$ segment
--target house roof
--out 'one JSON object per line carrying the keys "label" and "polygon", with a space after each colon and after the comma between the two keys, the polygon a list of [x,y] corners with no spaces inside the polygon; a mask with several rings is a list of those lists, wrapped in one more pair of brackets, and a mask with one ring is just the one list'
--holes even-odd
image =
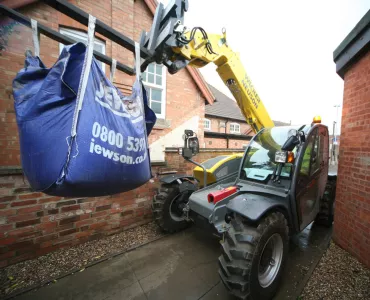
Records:
{"label": "house roof", "polygon": [[[191,67],[187,66],[187,70],[206,100],[209,104],[213,103],[215,98],[204,79],[199,70]],[[0,0],[1,4],[10,8],[15,9],[31,4],[39,0]],[[158,3],[154,0],[144,0],[149,9],[152,12],[153,16]]]}
{"label": "house roof", "polygon": [[[206,105],[205,110],[205,114],[209,116],[241,121],[246,123],[245,118],[242,114],[240,109],[235,100],[232,99],[211,85],[207,84],[215,97],[215,102],[211,105]],[[273,121],[276,126],[285,126],[290,124],[279,121]]]}
{"label": "house roof", "polygon": [[370,10],[367,12],[353,29],[346,37],[342,42],[335,50],[333,54],[333,58],[336,65],[336,71],[339,76],[343,78],[345,74],[350,68],[353,64],[357,62],[369,51],[370,45]]}
{"label": "house roof", "polygon": [[205,114],[208,115],[229,119],[239,120],[245,122],[245,118],[242,114],[240,109],[235,100],[230,98],[214,87],[212,85],[208,84],[209,87],[215,97],[215,102],[211,105],[206,105],[205,110]]}

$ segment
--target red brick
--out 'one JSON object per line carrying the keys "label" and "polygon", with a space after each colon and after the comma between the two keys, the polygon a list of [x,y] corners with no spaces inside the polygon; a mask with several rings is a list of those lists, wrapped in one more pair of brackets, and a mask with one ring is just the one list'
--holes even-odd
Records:
{"label": "red brick", "polygon": [[0,188],[10,188],[14,187],[14,183],[0,183]]}
{"label": "red brick", "polygon": [[38,192],[34,193],[26,194],[22,194],[17,197],[20,197],[18,198],[22,200],[25,199],[34,199],[42,197],[45,194]]}
{"label": "red brick", "polygon": [[10,202],[15,200],[16,198],[16,196],[2,196],[4,197],[0,197],[0,202]]}
{"label": "red brick", "polygon": [[58,197],[52,196],[54,197],[48,197],[42,198],[38,200],[38,203],[42,204],[52,202],[57,202],[61,200],[62,199],[63,199],[62,197]]}
{"label": "red brick", "polygon": [[52,234],[45,235],[41,237],[35,239],[35,243],[39,244],[43,243],[47,241],[53,240],[58,238],[58,234],[54,233]]}
{"label": "red brick", "polygon": [[38,224],[40,223],[40,219],[39,218],[37,219],[33,219],[25,221],[15,223],[17,228],[22,227]]}
{"label": "red brick", "polygon": [[10,216],[16,214],[16,210],[14,209],[2,209],[4,210],[0,210],[0,216]]}
{"label": "red brick", "polygon": [[78,221],[80,220],[80,216],[73,216],[71,217],[70,217],[63,219],[59,221],[59,225],[62,225]]}
{"label": "red brick", "polygon": [[89,229],[93,230],[91,229],[96,229],[104,227],[106,224],[107,226],[107,222],[104,221],[104,222],[95,223],[90,225],[89,228]]}
{"label": "red brick", "polygon": [[12,259],[9,259],[9,265],[14,264],[15,264],[22,261],[31,259],[35,257],[36,255],[35,251],[34,253],[25,253],[21,255],[13,257]]}
{"label": "red brick", "polygon": [[85,225],[89,225],[93,223],[95,221],[92,219],[88,219],[80,221],[79,221],[75,223],[76,228],[78,228]]}
{"label": "red brick", "polygon": [[31,214],[16,215],[12,215],[7,218],[9,223],[17,222],[22,221],[24,221],[36,218],[36,214],[34,213],[29,213]]}
{"label": "red brick", "polygon": [[3,260],[5,260],[15,256],[16,252],[14,251],[8,251],[0,255],[0,261]]}
{"label": "red brick", "polygon": [[80,209],[80,205],[78,204],[76,205],[66,206],[61,208],[61,212],[66,212]]}
{"label": "red brick", "polygon": [[60,248],[57,246],[47,246],[49,247],[45,247],[37,250],[35,253],[37,256],[41,256],[54,251]]}
{"label": "red brick", "polygon": [[8,231],[13,229],[13,224],[3,224],[5,225],[0,225],[0,232],[8,232]]}
{"label": "red brick", "polygon": [[105,210],[107,210],[111,208],[111,204],[110,204],[108,205],[107,205],[96,207],[95,211],[98,212]]}
{"label": "red brick", "polygon": [[21,228],[9,231],[8,234],[9,237],[13,236],[18,237],[20,237],[24,235],[26,233],[33,232],[36,230],[32,227],[24,227],[26,228]]}
{"label": "red brick", "polygon": [[101,218],[99,217],[107,216],[109,213],[109,211],[105,210],[106,211],[101,211],[96,213],[92,213],[91,217],[94,218]]}
{"label": "red brick", "polygon": [[83,238],[81,237],[86,237],[91,235],[93,231],[85,231],[81,232],[77,232],[75,235],[75,238],[78,239]]}
{"label": "red brick", "polygon": [[13,237],[7,237],[9,238],[1,239],[0,242],[0,246],[3,246],[12,244],[16,242],[16,239]]}
{"label": "red brick", "polygon": [[18,215],[23,214],[34,212],[37,212],[41,210],[42,209],[42,205],[33,205],[35,206],[28,207],[17,209],[17,213]]}
{"label": "red brick", "polygon": [[64,236],[69,235],[78,231],[79,230],[75,228],[71,228],[73,229],[70,229],[59,232],[59,236]]}
{"label": "red brick", "polygon": [[11,203],[11,205],[12,207],[23,206],[35,204],[38,202],[35,200],[27,200],[25,201],[16,201]]}
{"label": "red brick", "polygon": [[64,206],[76,204],[76,200],[69,200],[67,201],[61,201],[57,202],[57,208],[62,207],[60,206]]}
{"label": "red brick", "polygon": [[42,230],[47,230],[56,228],[58,224],[59,223],[55,221],[53,222],[47,222],[36,225],[35,228]]}

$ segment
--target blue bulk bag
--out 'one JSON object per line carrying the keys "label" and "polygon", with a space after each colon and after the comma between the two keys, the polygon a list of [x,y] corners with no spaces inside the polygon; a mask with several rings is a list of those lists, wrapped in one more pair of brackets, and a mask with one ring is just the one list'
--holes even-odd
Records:
{"label": "blue bulk bag", "polygon": [[[138,75],[132,89],[132,95],[126,97],[107,79],[92,54],[93,32],[90,21],[88,47],[81,43],[65,47],[55,65],[48,70],[38,57],[27,56],[24,68],[18,73],[13,83],[16,116],[19,132],[22,164],[24,172],[32,188],[51,195],[80,197],[109,195],[134,189],[151,179],[151,172],[147,138],[156,120],[154,112],[148,107],[146,94]],[[140,64],[139,47],[136,47],[136,69],[138,74]]]}

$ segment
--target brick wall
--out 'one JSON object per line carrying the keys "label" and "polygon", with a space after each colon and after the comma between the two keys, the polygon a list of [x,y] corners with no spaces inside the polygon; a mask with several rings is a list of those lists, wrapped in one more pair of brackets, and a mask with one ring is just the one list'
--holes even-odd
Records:
{"label": "brick wall", "polygon": [[[175,150],[166,152],[166,166],[161,167],[157,166],[152,168],[154,178],[140,188],[125,193],[103,197],[79,198],[65,198],[50,196],[42,193],[32,192],[26,180],[22,175],[0,176],[0,268],[21,261],[39,256],[63,247],[67,247],[121,231],[148,222],[152,219],[151,204],[152,198],[159,185],[157,173],[172,170],[176,170],[183,173],[192,174],[193,164],[186,162]],[[201,162],[216,156],[237,153],[241,153],[239,149],[203,149],[193,160]]]}
{"label": "brick wall", "polygon": [[240,125],[240,132],[243,133],[250,130],[252,128],[246,122],[240,121],[233,121],[221,118],[218,118],[206,116],[206,118],[210,120],[211,122],[211,130],[209,131],[216,132],[225,133],[225,127],[221,128],[220,127],[220,122],[227,122],[226,125],[226,133],[230,133],[230,123],[236,123]]}
{"label": "brick wall", "polygon": [[[158,182],[155,178],[140,188],[129,192],[107,197],[87,198],[60,198],[32,192],[25,178],[18,174],[11,175],[6,173],[7,168],[12,169],[21,167],[17,127],[14,110],[11,84],[16,74],[24,66],[24,54],[26,49],[33,49],[30,29],[15,22],[8,18],[2,18],[0,25],[10,28],[6,49],[1,52],[0,59],[0,261],[0,267],[52,251],[58,248],[75,244],[126,229],[151,220],[151,201]],[[187,70],[183,70],[174,76],[167,73],[166,94],[166,128],[154,128],[150,137],[151,144],[187,120],[195,116],[203,119],[205,101]],[[142,29],[149,31],[153,16],[143,0],[116,0],[112,1],[98,0],[75,0],[70,2],[96,17],[134,40],[138,40]],[[21,9],[21,13],[33,18],[57,31],[62,27],[85,30],[85,26],[60,13],[39,1]],[[59,55],[59,43],[41,35],[40,44],[40,57],[47,67],[52,67]],[[95,35],[105,42],[107,55],[127,65],[133,65],[135,55],[100,35]],[[130,93],[134,78],[117,70],[113,83],[125,93]],[[203,143],[203,126],[199,122],[198,137]],[[153,167],[153,174],[157,173],[159,167]],[[106,74],[110,72],[109,66],[105,66]]]}
{"label": "brick wall", "polygon": [[[156,189],[157,183],[155,179],[141,187],[132,191],[111,196],[84,198],[64,198],[52,196],[36,192],[32,192],[25,178],[21,175],[0,176],[0,267],[48,253],[62,247],[73,245],[97,238],[101,236],[121,231],[151,221],[151,202],[153,194]],[[156,174],[156,167],[152,171]]]}
{"label": "brick wall", "polygon": [[[245,133],[250,131],[251,127],[247,123],[240,121],[235,121],[227,120],[222,118],[218,118],[207,116],[205,117],[211,121],[211,132],[225,133],[225,127],[221,128],[220,126],[220,122],[226,122],[226,133],[230,133],[230,123],[236,123],[240,125],[240,130],[241,134]],[[205,148],[227,148],[227,142],[226,138],[205,137],[204,142]],[[249,140],[239,140],[229,139],[229,148],[236,149],[243,149],[243,146],[249,144]],[[247,135],[253,136],[255,133],[251,132]]]}
{"label": "brick wall", "polygon": [[370,156],[370,51],[365,56],[347,71],[344,78],[344,92],[340,148],[337,192],[335,208],[334,237],[335,242],[358,258],[362,262],[370,267]]}

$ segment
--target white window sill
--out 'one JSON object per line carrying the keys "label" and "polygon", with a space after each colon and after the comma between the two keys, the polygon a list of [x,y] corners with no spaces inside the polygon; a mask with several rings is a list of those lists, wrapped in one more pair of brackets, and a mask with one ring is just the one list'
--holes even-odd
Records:
{"label": "white window sill", "polygon": [[170,128],[171,126],[171,122],[165,119],[157,118],[156,124],[154,125],[154,129],[163,130],[163,129]]}

